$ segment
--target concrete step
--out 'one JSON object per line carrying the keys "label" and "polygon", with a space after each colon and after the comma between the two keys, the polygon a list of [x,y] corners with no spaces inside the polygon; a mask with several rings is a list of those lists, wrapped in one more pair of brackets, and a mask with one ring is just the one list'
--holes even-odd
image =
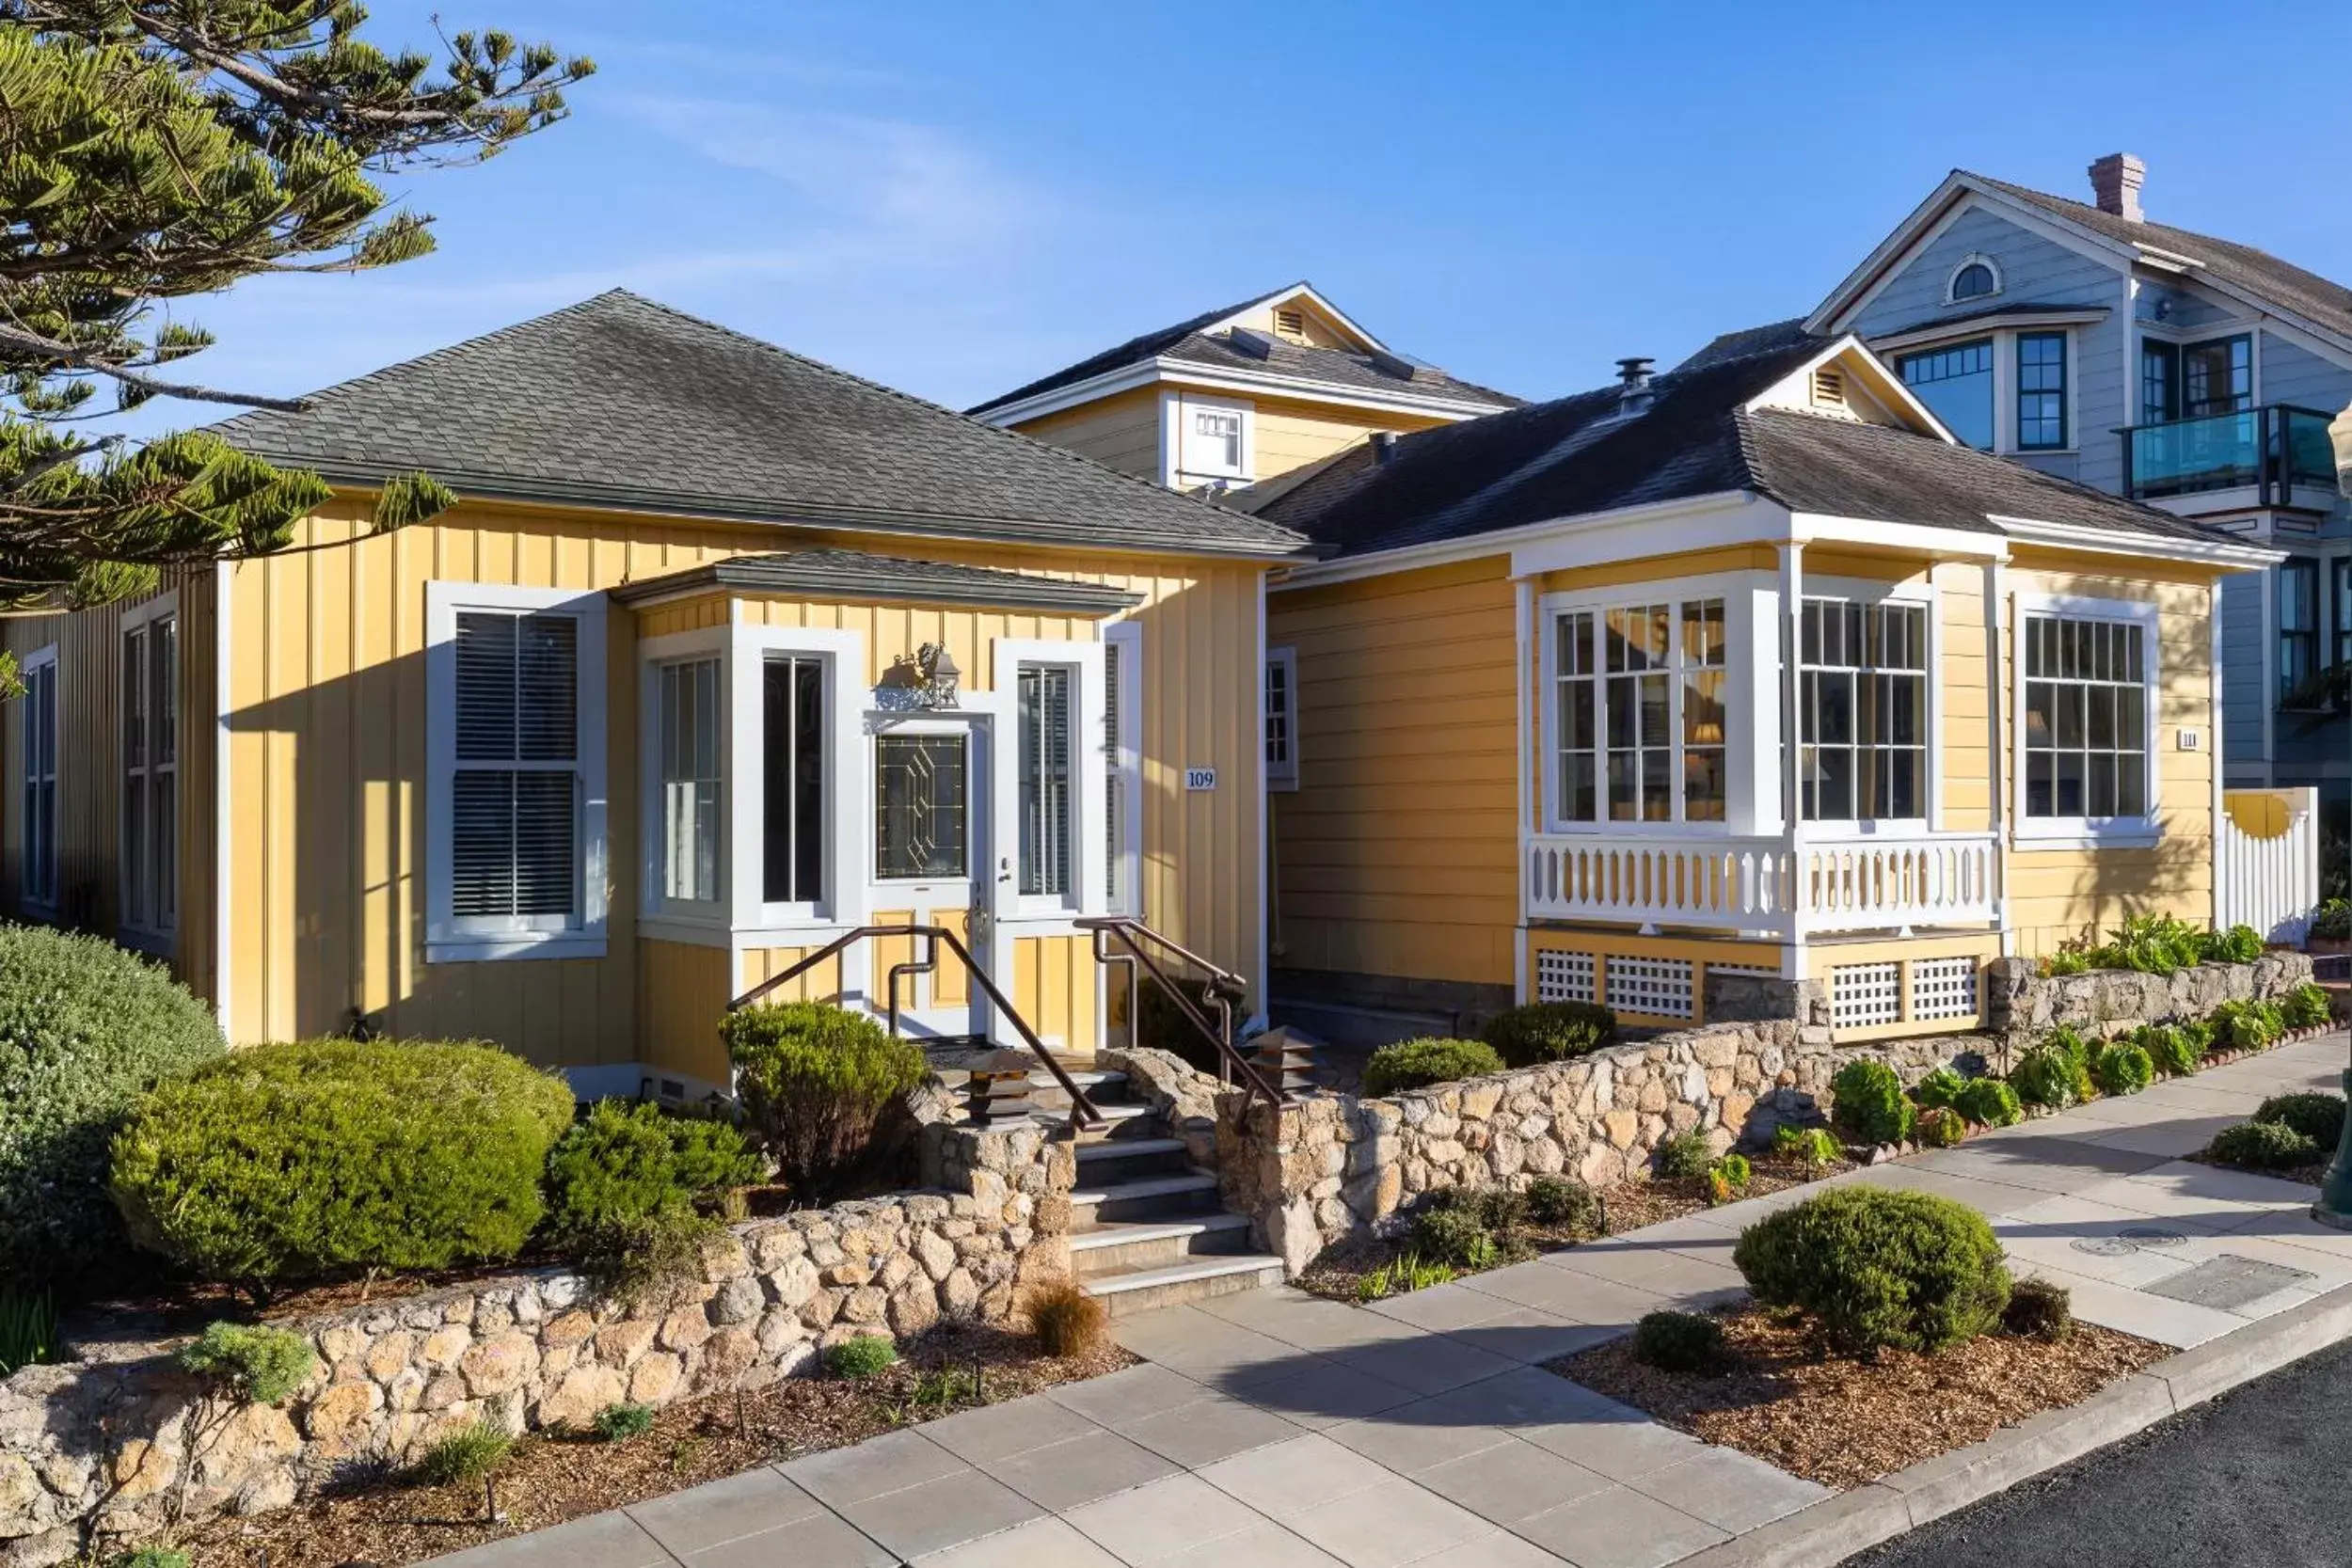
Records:
{"label": "concrete step", "polygon": [[1101,1187],[1152,1175],[1184,1173],[1191,1170],[1184,1140],[1167,1136],[1138,1137],[1081,1141],[1075,1150],[1078,1184],[1083,1187]]}
{"label": "concrete step", "polygon": [[1212,1173],[1189,1170],[1093,1185],[1083,1181],[1071,1195],[1074,1225],[1104,1225],[1195,1215],[1217,1211],[1217,1178]]}
{"label": "concrete step", "polygon": [[1070,1236],[1073,1268],[1082,1278],[1128,1271],[1170,1267],[1199,1257],[1233,1255],[1248,1250],[1248,1221],[1242,1215],[1220,1212],[1174,1220],[1104,1225],[1075,1231]]}
{"label": "concrete step", "polygon": [[[1093,1102],[1104,1120],[1104,1126],[1084,1130],[1080,1139],[1082,1144],[1159,1137],[1166,1132],[1150,1106],[1096,1099]],[[1060,1109],[1039,1109],[1034,1118],[1048,1125],[1060,1126],[1068,1120],[1067,1106]]]}
{"label": "concrete step", "polygon": [[1279,1284],[1284,1276],[1280,1259],[1268,1255],[1241,1254],[1195,1258],[1176,1265],[1113,1272],[1081,1278],[1082,1289],[1102,1300],[1113,1318]]}

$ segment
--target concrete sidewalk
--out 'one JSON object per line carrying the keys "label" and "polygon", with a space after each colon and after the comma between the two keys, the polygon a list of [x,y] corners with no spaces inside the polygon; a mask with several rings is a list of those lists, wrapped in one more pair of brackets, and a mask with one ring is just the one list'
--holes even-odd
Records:
{"label": "concrete sidewalk", "polygon": [[[929,1568],[1156,1568],[1161,1565],[1483,1568],[1655,1568],[1726,1544],[1818,1503],[1832,1512],[1851,1502],[1728,1449],[1710,1447],[1539,1368],[1540,1363],[1618,1334],[1657,1307],[1707,1305],[1740,1291],[1729,1256],[1741,1226],[1818,1188],[1805,1187],[1636,1231],[1359,1309],[1279,1288],[1122,1320],[1118,1337],[1149,1364],[440,1560],[470,1568],[723,1568],[758,1562],[828,1568],[921,1561]],[[2174,1083],[1836,1180],[1936,1191],[1991,1215],[2017,1267],[2072,1287],[2078,1316],[2185,1349],[2221,1340],[2352,1282],[2352,1237],[2309,1221],[2310,1189],[2180,1160],[2274,1092],[2337,1085],[2346,1039],[2332,1034]],[[1867,1491],[1899,1494],[1900,1476]]]}

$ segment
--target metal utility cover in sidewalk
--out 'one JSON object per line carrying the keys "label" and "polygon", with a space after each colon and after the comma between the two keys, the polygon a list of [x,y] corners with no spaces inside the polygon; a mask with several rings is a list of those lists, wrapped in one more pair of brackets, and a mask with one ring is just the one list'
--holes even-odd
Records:
{"label": "metal utility cover in sidewalk", "polygon": [[2141,1289],[2148,1293],[2224,1311],[2236,1309],[2282,1290],[2310,1284],[2316,1276],[2311,1273],[2261,1260],[2225,1254]]}

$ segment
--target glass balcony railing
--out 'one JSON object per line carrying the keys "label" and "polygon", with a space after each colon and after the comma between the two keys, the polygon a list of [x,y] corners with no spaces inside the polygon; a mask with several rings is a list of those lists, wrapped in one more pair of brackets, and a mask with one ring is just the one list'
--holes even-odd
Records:
{"label": "glass balcony railing", "polygon": [[2335,455],[2328,433],[2329,414],[2290,405],[2277,404],[2124,429],[2125,493],[2138,500],[2228,489],[2255,488],[2264,506],[2292,504],[2296,487],[2318,487],[2332,498],[2337,484]]}

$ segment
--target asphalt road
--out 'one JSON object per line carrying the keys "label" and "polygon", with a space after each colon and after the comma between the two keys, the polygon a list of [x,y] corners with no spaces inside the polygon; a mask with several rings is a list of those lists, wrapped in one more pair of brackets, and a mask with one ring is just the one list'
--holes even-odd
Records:
{"label": "asphalt road", "polygon": [[2342,1568],[2352,1563],[2352,1481],[2344,1461],[2352,1449],[2352,1342],[2316,1354],[2135,1436],[1847,1560],[1843,1568]]}

